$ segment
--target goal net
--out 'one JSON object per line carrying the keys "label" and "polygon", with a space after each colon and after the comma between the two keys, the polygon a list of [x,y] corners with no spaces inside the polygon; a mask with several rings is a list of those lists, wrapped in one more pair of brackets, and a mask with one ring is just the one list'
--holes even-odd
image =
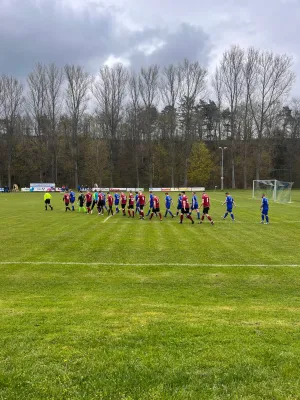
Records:
{"label": "goal net", "polygon": [[291,193],[293,182],[286,182],[275,180],[253,180],[253,198],[257,198],[261,197],[263,193],[271,200],[271,199],[276,202],[283,203],[291,203]]}

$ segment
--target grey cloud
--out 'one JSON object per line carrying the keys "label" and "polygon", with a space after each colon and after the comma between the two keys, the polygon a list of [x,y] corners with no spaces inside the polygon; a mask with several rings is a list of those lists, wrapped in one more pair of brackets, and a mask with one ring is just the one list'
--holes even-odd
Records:
{"label": "grey cloud", "polygon": [[[92,72],[96,72],[101,64],[111,55],[118,57],[128,57],[134,67],[155,63],[164,65],[181,60],[185,57],[193,60],[200,59],[203,63],[207,63],[209,48],[209,38],[199,27],[183,24],[171,32],[167,29],[156,27],[148,27],[134,31],[124,27],[118,19],[114,9],[104,8],[101,13],[93,13],[93,9],[87,9],[79,14],[69,7],[58,6],[53,0],[40,0],[38,7],[36,0],[11,0],[8,4],[4,0],[0,0],[0,73],[10,74],[23,78],[32,70],[37,62],[47,63],[54,62],[61,67],[67,63],[77,63],[88,67]],[[138,49],[139,45],[149,43],[155,39],[166,43],[148,56]]]}
{"label": "grey cloud", "polygon": [[186,58],[192,61],[200,61],[203,65],[207,65],[209,53],[211,49],[211,44],[208,35],[199,27],[198,27],[184,23],[179,26],[178,29],[172,32],[164,31],[156,31],[156,38],[161,40],[164,44],[156,49],[149,55],[145,55],[145,53],[137,50],[130,55],[130,60],[133,67],[139,67],[143,65],[157,64],[163,66],[179,62]]}
{"label": "grey cloud", "polygon": [[37,62],[56,62],[59,66],[68,63],[82,63],[93,54],[98,53],[104,56],[109,54],[112,42],[118,50],[118,45],[114,35],[114,19],[109,12],[92,19],[88,14],[79,17],[70,10],[58,10],[52,0],[42,2],[42,8],[38,8],[33,1],[13,1],[9,8],[2,7],[0,2],[0,51],[1,55],[0,64],[0,72],[24,77]]}

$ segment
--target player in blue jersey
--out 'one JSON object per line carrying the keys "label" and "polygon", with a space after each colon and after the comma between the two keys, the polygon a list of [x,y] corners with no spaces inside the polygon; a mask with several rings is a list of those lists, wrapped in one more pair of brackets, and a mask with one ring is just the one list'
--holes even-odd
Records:
{"label": "player in blue jersey", "polygon": [[178,198],[177,209],[176,216],[178,216],[182,208],[182,195],[180,194],[178,194]]}
{"label": "player in blue jersey", "polygon": [[198,201],[196,193],[197,192],[193,192],[192,201],[191,210],[194,211],[194,209],[197,213],[197,219],[200,220],[200,214]]}
{"label": "player in blue jersey", "polygon": [[139,192],[135,192],[135,196],[136,208],[135,212],[138,213],[140,213],[140,209],[139,198]]}
{"label": "player in blue jersey", "polygon": [[150,191],[149,194],[149,199],[147,203],[146,204],[150,203],[149,204],[149,208],[148,212],[146,216],[149,216],[154,206],[154,196],[152,191]]}
{"label": "player in blue jersey", "polygon": [[260,207],[262,215],[261,225],[262,224],[264,223],[264,219],[266,221],[265,224],[269,224],[269,215],[268,217],[269,205],[268,198],[267,198],[264,193],[262,196],[262,202]]}
{"label": "player in blue jersey", "polygon": [[227,191],[226,196],[226,198],[222,205],[226,204],[226,211],[223,217],[224,220],[228,216],[229,212],[232,220],[233,221],[235,221],[234,215],[232,209],[233,211],[233,207],[235,207],[235,203],[233,198]]}
{"label": "player in blue jersey", "polygon": [[115,193],[114,196],[114,201],[116,209],[116,213],[119,213],[119,207],[120,199],[120,195],[119,193]]}
{"label": "player in blue jersey", "polygon": [[75,210],[74,204],[76,200],[76,196],[74,192],[74,191],[71,190],[70,195],[70,201],[72,209],[72,211],[76,211]]}
{"label": "player in blue jersey", "polygon": [[168,213],[170,213],[171,217],[174,218],[174,216],[170,209],[172,204],[173,204],[173,202],[171,197],[168,193],[164,194],[166,195],[165,200],[165,204],[166,208],[165,215],[164,217],[166,218]]}

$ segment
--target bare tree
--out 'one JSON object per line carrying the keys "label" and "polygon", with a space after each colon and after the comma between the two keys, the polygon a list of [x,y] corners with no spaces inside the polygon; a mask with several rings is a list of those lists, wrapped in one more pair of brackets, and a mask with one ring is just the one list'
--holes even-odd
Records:
{"label": "bare tree", "polygon": [[48,142],[47,131],[48,127],[47,118],[47,86],[46,67],[41,64],[37,64],[35,70],[29,74],[27,81],[28,87],[28,94],[26,98],[26,109],[30,116],[35,134],[33,138],[37,152],[37,161],[39,165],[40,176],[40,180],[42,183],[44,171],[47,169],[48,157]]}
{"label": "bare tree", "polygon": [[14,141],[14,137],[16,130],[18,119],[20,116],[24,99],[23,96],[23,87],[21,83],[15,78],[6,76],[2,76],[1,80],[2,94],[2,112],[4,121],[5,133],[6,137],[7,159],[7,175],[8,187],[11,188],[12,184],[11,180],[12,172],[12,161]]}
{"label": "bare tree", "polygon": [[118,132],[118,128],[122,118],[125,97],[128,78],[128,71],[120,64],[119,64],[111,68],[107,66],[101,67],[98,78],[92,87],[92,92],[97,102],[98,108],[98,115],[103,122],[105,135],[109,145],[110,183],[112,188],[114,185],[114,181],[113,174],[115,170],[117,154],[116,141]]}
{"label": "bare tree", "polygon": [[224,96],[229,107],[230,113],[230,134],[231,143],[230,148],[231,158],[232,188],[236,188],[235,177],[235,148],[237,133],[237,113],[239,104],[242,100],[244,87],[244,75],[243,71],[244,63],[244,51],[237,46],[233,46],[230,50],[225,52],[221,61],[219,74],[221,73]]}
{"label": "bare tree", "polygon": [[149,179],[148,177],[149,186],[152,187],[153,185],[153,159],[152,142],[152,138],[153,132],[155,128],[154,125],[157,118],[157,112],[156,107],[159,100],[158,98],[159,94],[159,68],[157,65],[153,65],[147,68],[142,68],[140,73],[139,80],[139,88],[144,108],[144,119],[143,124],[145,137],[145,141],[147,146],[148,166],[148,171]]}
{"label": "bare tree", "polygon": [[202,67],[198,62],[190,63],[186,58],[180,68],[181,72],[180,101],[180,112],[181,124],[183,132],[184,142],[184,186],[187,186],[189,157],[194,136],[194,114],[196,103],[205,92],[206,88],[206,84],[207,70]]}
{"label": "bare tree", "polygon": [[268,121],[273,120],[274,113],[278,114],[282,101],[285,100],[289,93],[295,80],[295,75],[291,70],[292,62],[292,58],[286,55],[275,55],[271,52],[263,52],[255,57],[255,77],[252,81],[250,99],[250,103],[251,109],[255,123],[258,143],[256,163],[256,179],[260,179],[261,155],[263,144],[263,135],[265,129],[271,130],[268,126]]}
{"label": "bare tree", "polygon": [[169,132],[168,145],[170,154],[171,166],[171,186],[175,188],[175,143],[176,137],[177,119],[177,115],[176,108],[180,93],[181,89],[182,79],[181,74],[181,70],[180,66],[169,65],[163,69],[161,83],[160,85],[161,97],[165,105],[165,109],[167,116],[169,124]]}
{"label": "bare tree", "polygon": [[59,68],[53,63],[46,67],[47,89],[46,109],[48,118],[50,122],[50,144],[52,156],[51,163],[52,167],[51,169],[52,181],[57,182],[58,178],[58,127],[61,116],[63,111],[62,108],[62,95],[61,90],[64,76],[63,75],[63,71]]}
{"label": "bare tree", "polygon": [[69,65],[65,65],[65,74],[67,82],[66,95],[66,105],[67,111],[72,122],[72,138],[71,143],[74,172],[74,184],[76,188],[79,182],[78,171],[79,147],[78,139],[79,129],[79,125],[82,118],[88,107],[89,95],[89,91],[91,80],[90,76],[81,66]]}
{"label": "bare tree", "polygon": [[141,105],[141,101],[138,76],[133,72],[130,77],[128,82],[129,102],[127,109],[128,120],[130,132],[130,138],[132,145],[132,153],[134,157],[135,162],[136,184],[137,187],[140,187],[140,161],[141,156],[139,151],[141,146],[140,123]]}

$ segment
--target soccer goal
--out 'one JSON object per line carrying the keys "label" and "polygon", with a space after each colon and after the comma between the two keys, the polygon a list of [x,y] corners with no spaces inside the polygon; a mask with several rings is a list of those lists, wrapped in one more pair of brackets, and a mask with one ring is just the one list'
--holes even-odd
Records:
{"label": "soccer goal", "polygon": [[253,198],[258,198],[264,193],[267,197],[275,202],[284,203],[291,203],[291,193],[293,182],[286,182],[275,180],[253,180]]}

